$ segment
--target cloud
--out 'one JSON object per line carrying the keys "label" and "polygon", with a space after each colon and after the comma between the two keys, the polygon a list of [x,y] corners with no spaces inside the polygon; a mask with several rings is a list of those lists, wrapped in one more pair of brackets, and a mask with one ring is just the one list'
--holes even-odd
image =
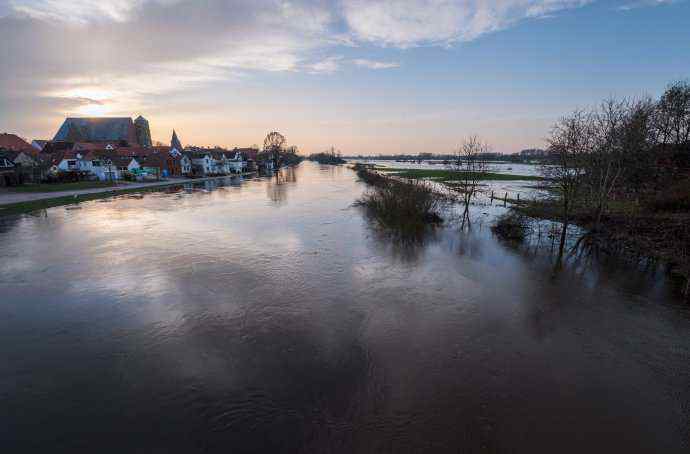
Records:
{"label": "cloud", "polygon": [[305,66],[311,74],[332,74],[340,69],[340,63],[342,59],[342,56],[332,56],[311,64]]}
{"label": "cloud", "polygon": [[[64,114],[90,112],[125,114],[165,102],[172,105],[178,94],[228,81],[240,81],[257,72],[304,72],[316,74],[333,74],[348,64],[371,70],[397,68],[399,63],[357,58],[356,53],[366,45],[401,48],[429,45],[447,46],[460,41],[468,41],[527,19],[543,17],[561,11],[586,5],[592,0],[208,0],[193,0],[0,0],[0,29],[4,32],[0,51],[4,69],[0,73],[0,121],[14,126],[18,112],[27,110],[20,106],[39,106],[43,110],[35,118],[58,118]],[[673,0],[639,0],[647,5],[667,3]],[[346,61],[341,55],[345,46],[350,57]]]}
{"label": "cloud", "polygon": [[619,6],[618,9],[624,11],[641,8],[673,4],[683,0],[638,0]]}
{"label": "cloud", "polygon": [[345,19],[352,32],[359,40],[402,48],[436,44],[446,45],[460,41],[469,41],[487,33],[503,29],[521,20],[540,17],[562,10],[583,6],[594,0],[505,0],[492,2],[484,0],[343,0],[343,10]]}
{"label": "cloud", "polygon": [[399,68],[401,64],[394,62],[387,62],[377,61],[365,59],[355,59],[351,61],[358,66],[376,70],[380,69],[384,69]]}

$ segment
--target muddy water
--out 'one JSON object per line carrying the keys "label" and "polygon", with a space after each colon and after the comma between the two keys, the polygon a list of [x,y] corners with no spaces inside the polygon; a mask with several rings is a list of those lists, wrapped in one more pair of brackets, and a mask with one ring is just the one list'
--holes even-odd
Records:
{"label": "muddy water", "polygon": [[428,452],[687,452],[690,435],[690,308],[675,299],[664,280],[651,273],[618,263],[590,263],[552,279],[545,261],[497,242],[481,221],[471,234],[460,234],[454,226],[438,229],[412,241],[400,241],[380,230],[352,203],[364,189],[349,169],[306,164],[271,179],[230,179],[140,196],[124,196],[0,220],[0,452],[181,452],[399,453]]}

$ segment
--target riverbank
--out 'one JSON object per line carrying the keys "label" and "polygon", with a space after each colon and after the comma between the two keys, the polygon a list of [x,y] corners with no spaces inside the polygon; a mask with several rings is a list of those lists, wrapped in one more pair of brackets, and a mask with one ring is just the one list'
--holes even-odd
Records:
{"label": "riverbank", "polygon": [[[687,299],[690,295],[690,211],[653,211],[629,204],[618,203],[612,206],[607,214],[602,219],[598,228],[594,231],[594,216],[590,209],[573,210],[571,222],[587,231],[586,235],[603,251],[611,255],[624,256],[636,259],[643,257],[666,264],[670,276],[681,281],[681,291]],[[556,202],[548,200],[526,201],[511,200],[513,211],[530,218],[561,222],[561,208]]]}
{"label": "riverbank", "polygon": [[448,182],[459,181],[468,178],[475,179],[479,181],[541,181],[545,179],[539,176],[509,174],[486,172],[467,174],[467,172],[463,172],[451,170],[435,169],[415,169],[393,168],[387,168],[377,167],[375,170],[392,174],[399,177],[411,179],[429,179],[441,182]]}
{"label": "riverbank", "polygon": [[61,191],[33,192],[0,192],[0,216],[25,213],[37,210],[109,197],[116,195],[137,192],[155,191],[165,187],[222,179],[238,176],[253,175],[257,172],[246,172],[240,174],[199,178],[178,178],[148,183],[127,183],[116,186],[97,187],[93,188]]}

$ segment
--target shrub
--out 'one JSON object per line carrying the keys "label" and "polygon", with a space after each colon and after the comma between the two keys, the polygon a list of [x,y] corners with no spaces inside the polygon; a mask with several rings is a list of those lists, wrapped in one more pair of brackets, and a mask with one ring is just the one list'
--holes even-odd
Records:
{"label": "shrub", "polygon": [[672,212],[685,211],[690,211],[690,179],[685,179],[672,184],[665,189],[660,191],[645,204],[653,211],[668,211]]}
{"label": "shrub", "polygon": [[499,238],[510,241],[521,242],[525,239],[529,230],[528,220],[522,215],[515,213],[510,213],[498,219],[496,224],[492,226],[492,230]]}
{"label": "shrub", "polygon": [[375,218],[385,226],[411,228],[423,226],[432,223],[440,223],[444,221],[438,213],[443,203],[443,197],[434,191],[429,183],[417,180],[406,182],[390,179],[367,172],[366,178],[375,181],[375,185],[358,201],[360,205],[366,207]]}

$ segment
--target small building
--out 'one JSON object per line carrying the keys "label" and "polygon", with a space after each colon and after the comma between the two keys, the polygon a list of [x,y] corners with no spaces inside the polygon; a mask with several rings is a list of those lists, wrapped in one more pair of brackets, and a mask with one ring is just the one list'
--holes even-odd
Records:
{"label": "small building", "polygon": [[180,162],[181,174],[187,176],[193,175],[192,174],[192,159],[191,159],[189,154],[185,153],[183,153],[180,158]]}
{"label": "small building", "polygon": [[196,152],[189,155],[192,162],[192,170],[191,174],[198,176],[202,176],[213,175],[215,172],[215,162],[213,158],[209,152]]}
{"label": "small building", "polygon": [[10,151],[6,150],[0,150],[0,187],[5,186],[12,186],[18,184],[18,180],[17,175],[15,171],[15,165],[12,159],[9,155]]}

